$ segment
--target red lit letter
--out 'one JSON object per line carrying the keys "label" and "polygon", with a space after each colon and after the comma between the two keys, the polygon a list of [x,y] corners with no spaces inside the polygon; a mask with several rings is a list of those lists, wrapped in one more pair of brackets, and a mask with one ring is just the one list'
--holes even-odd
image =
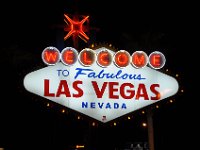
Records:
{"label": "red lit letter", "polygon": [[163,67],[165,63],[166,59],[165,61],[165,56],[160,52],[156,51],[152,53],[151,53],[149,57],[149,62],[151,67],[155,69],[159,69]]}
{"label": "red lit letter", "polygon": [[112,60],[111,59],[112,56],[111,55],[108,51],[104,50],[103,52],[103,50],[99,52],[97,56],[97,62],[100,66],[105,67],[106,67],[110,65]]}
{"label": "red lit letter", "polygon": [[73,83],[73,87],[78,93],[77,94],[73,94],[73,97],[81,97],[83,94],[83,90],[79,87],[77,86],[80,84],[82,84],[82,81],[74,81]]}
{"label": "red lit letter", "polygon": [[102,97],[107,85],[107,82],[104,82],[102,86],[101,91],[99,88],[96,81],[92,81],[92,84],[94,89],[97,96],[97,98],[102,98]]}
{"label": "red lit letter", "polygon": [[67,51],[65,51],[64,55],[64,59],[67,64],[73,64],[74,62],[74,55],[73,51],[69,50]]}
{"label": "red lit letter", "polygon": [[159,100],[161,96],[159,91],[156,90],[156,87],[160,87],[160,85],[158,84],[153,84],[150,86],[150,90],[153,91],[151,92],[155,94],[155,97],[151,96],[151,100]]}
{"label": "red lit letter", "polygon": [[152,61],[150,61],[153,66],[160,66],[160,55],[158,54],[154,54],[153,56],[152,54],[151,60]]}
{"label": "red lit letter", "polygon": [[[123,83],[120,88],[120,92],[121,96],[125,99],[130,99],[134,97],[135,93],[135,92],[136,91],[130,89],[132,88],[134,88],[134,85],[130,83]],[[129,95],[125,95],[125,87],[127,87],[131,88],[126,90],[127,93],[131,93]]]}
{"label": "red lit letter", "polygon": [[87,49],[89,48],[85,49],[84,49],[80,52],[79,57],[79,61],[80,61],[82,65],[86,66],[90,66],[95,62],[96,58],[96,56],[92,49]]}
{"label": "red lit letter", "polygon": [[67,97],[70,97],[71,96],[70,93],[68,85],[66,80],[60,80],[60,82],[57,92],[56,97],[58,97],[62,94],[63,94]]}
{"label": "red lit letter", "polygon": [[61,56],[61,61],[66,65],[71,65],[75,63],[77,61],[78,53],[76,50],[76,49],[69,47],[67,47],[62,51]]}
{"label": "red lit letter", "polygon": [[148,62],[148,57],[145,52],[141,51],[137,51],[133,53],[132,56],[132,65],[136,68],[141,68],[146,66]]}
{"label": "red lit letter", "polygon": [[44,49],[42,53],[42,59],[45,64],[50,65],[54,65],[59,62],[60,56],[59,58],[59,53],[58,49],[57,49],[54,47],[48,47]]}
{"label": "red lit letter", "polygon": [[49,90],[49,81],[50,80],[46,79],[44,81],[44,96],[55,97],[55,94],[54,93],[50,93]]}
{"label": "red lit letter", "polygon": [[128,52],[123,50],[118,51],[117,53],[115,53],[114,57],[114,61],[117,66],[120,67],[125,67],[129,65],[130,61],[130,56]]}
{"label": "red lit letter", "polygon": [[115,99],[119,99],[119,95],[114,95],[114,92],[118,92],[118,88],[114,88],[115,85],[119,85],[119,83],[117,82],[109,82],[109,98]]}
{"label": "red lit letter", "polygon": [[140,97],[144,97],[144,100],[149,100],[148,96],[145,85],[144,84],[140,84],[139,83],[137,92],[136,96],[136,100],[139,100]]}
{"label": "red lit letter", "polygon": [[45,56],[44,57],[47,62],[56,62],[57,58],[57,52],[49,51],[45,51]]}

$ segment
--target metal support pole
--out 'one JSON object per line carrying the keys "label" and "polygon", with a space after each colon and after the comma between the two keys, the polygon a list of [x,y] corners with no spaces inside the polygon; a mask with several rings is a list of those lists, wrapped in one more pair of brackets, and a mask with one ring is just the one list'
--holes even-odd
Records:
{"label": "metal support pole", "polygon": [[149,150],[154,150],[154,135],[153,120],[153,113],[151,109],[152,108],[147,108],[147,119],[148,133],[148,138],[149,146]]}

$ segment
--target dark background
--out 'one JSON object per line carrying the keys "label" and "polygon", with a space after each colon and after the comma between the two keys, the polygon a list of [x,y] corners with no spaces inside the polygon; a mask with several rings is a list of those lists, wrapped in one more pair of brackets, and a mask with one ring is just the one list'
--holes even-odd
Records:
{"label": "dark background", "polygon": [[[108,123],[104,124],[74,111],[66,108],[30,93],[25,90],[23,86],[23,79],[26,74],[30,72],[45,66],[41,58],[41,53],[43,49],[49,46],[54,46],[60,49],[60,50],[66,46],[74,46],[71,38],[64,42],[62,37],[67,33],[63,33],[64,17],[64,12],[70,16],[77,15],[90,15],[89,20],[90,30],[86,34],[91,38],[86,44],[79,38],[79,50],[89,46],[93,43],[98,46],[107,46],[112,43],[114,50],[125,49],[131,53],[137,50],[142,50],[148,53],[157,50],[162,51],[166,58],[166,63],[162,71],[172,76],[179,74],[178,80],[180,89],[176,95],[157,103],[159,104],[159,110],[152,106],[154,114],[153,118],[154,122],[155,150],[169,150],[193,147],[197,148],[193,135],[196,135],[198,118],[194,117],[196,110],[194,109],[197,99],[197,92],[194,91],[196,77],[194,69],[197,64],[197,49],[193,48],[196,32],[195,28],[196,10],[191,4],[185,3],[144,3],[140,4],[126,0],[120,2],[100,0],[102,1],[77,0],[73,1],[43,1],[7,2],[2,5],[1,14],[1,60],[1,81],[0,116],[0,147],[7,149],[48,149],[67,150],[77,144],[85,144],[87,149],[111,149],[123,147],[129,142],[148,142],[147,132],[147,128],[142,127],[141,123],[146,120],[146,115],[141,114],[142,109],[126,115]],[[132,120],[127,120],[128,115],[132,117]],[[61,109],[65,109],[66,113],[61,113]],[[169,103],[169,99],[173,99],[173,103]],[[115,121],[118,126],[112,126]],[[96,123],[95,127],[92,126],[92,122]],[[49,101],[50,107],[46,107]],[[183,94],[179,91],[183,89]],[[79,115],[81,119],[76,119]],[[164,71],[169,68],[168,72]]]}

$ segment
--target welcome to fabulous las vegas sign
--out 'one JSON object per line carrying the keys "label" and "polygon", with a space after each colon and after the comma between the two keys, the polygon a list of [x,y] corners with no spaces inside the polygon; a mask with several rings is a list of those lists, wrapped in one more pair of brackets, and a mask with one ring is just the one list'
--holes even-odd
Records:
{"label": "welcome to fabulous las vegas sign", "polygon": [[152,52],[148,57],[144,51],[135,51],[131,56],[127,51],[123,50],[116,52],[104,47],[94,50],[87,48],[83,49],[79,54],[75,48],[67,47],[60,53],[58,49],[50,46],[44,49],[42,53],[42,59],[47,66],[38,70],[32,72],[26,75],[24,79],[24,86],[26,90],[52,101],[79,112],[105,123],[122,116],[128,113],[132,112],[176,94],[179,87],[178,83],[175,78],[172,77],[159,71],[164,65],[166,60],[164,55],[161,52],[157,51]]}

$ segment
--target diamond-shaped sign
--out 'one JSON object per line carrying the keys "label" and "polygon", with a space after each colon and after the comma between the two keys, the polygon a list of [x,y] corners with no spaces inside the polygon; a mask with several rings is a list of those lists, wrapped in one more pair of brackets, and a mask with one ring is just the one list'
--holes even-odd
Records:
{"label": "diamond-shaped sign", "polygon": [[[89,67],[83,66],[77,61],[73,66],[67,66],[60,62],[53,66],[50,66],[37,70],[26,75],[24,79],[24,87],[30,92],[45,98],[91,117],[102,122],[107,122],[131,112],[132,112],[176,94],[178,90],[178,83],[176,79],[157,70],[146,67],[139,69],[134,68],[131,64],[124,68],[119,68],[113,63],[107,67],[103,68],[96,63]],[[106,48],[101,48],[94,51],[96,53]],[[112,54],[114,54],[112,50],[106,49]]]}

